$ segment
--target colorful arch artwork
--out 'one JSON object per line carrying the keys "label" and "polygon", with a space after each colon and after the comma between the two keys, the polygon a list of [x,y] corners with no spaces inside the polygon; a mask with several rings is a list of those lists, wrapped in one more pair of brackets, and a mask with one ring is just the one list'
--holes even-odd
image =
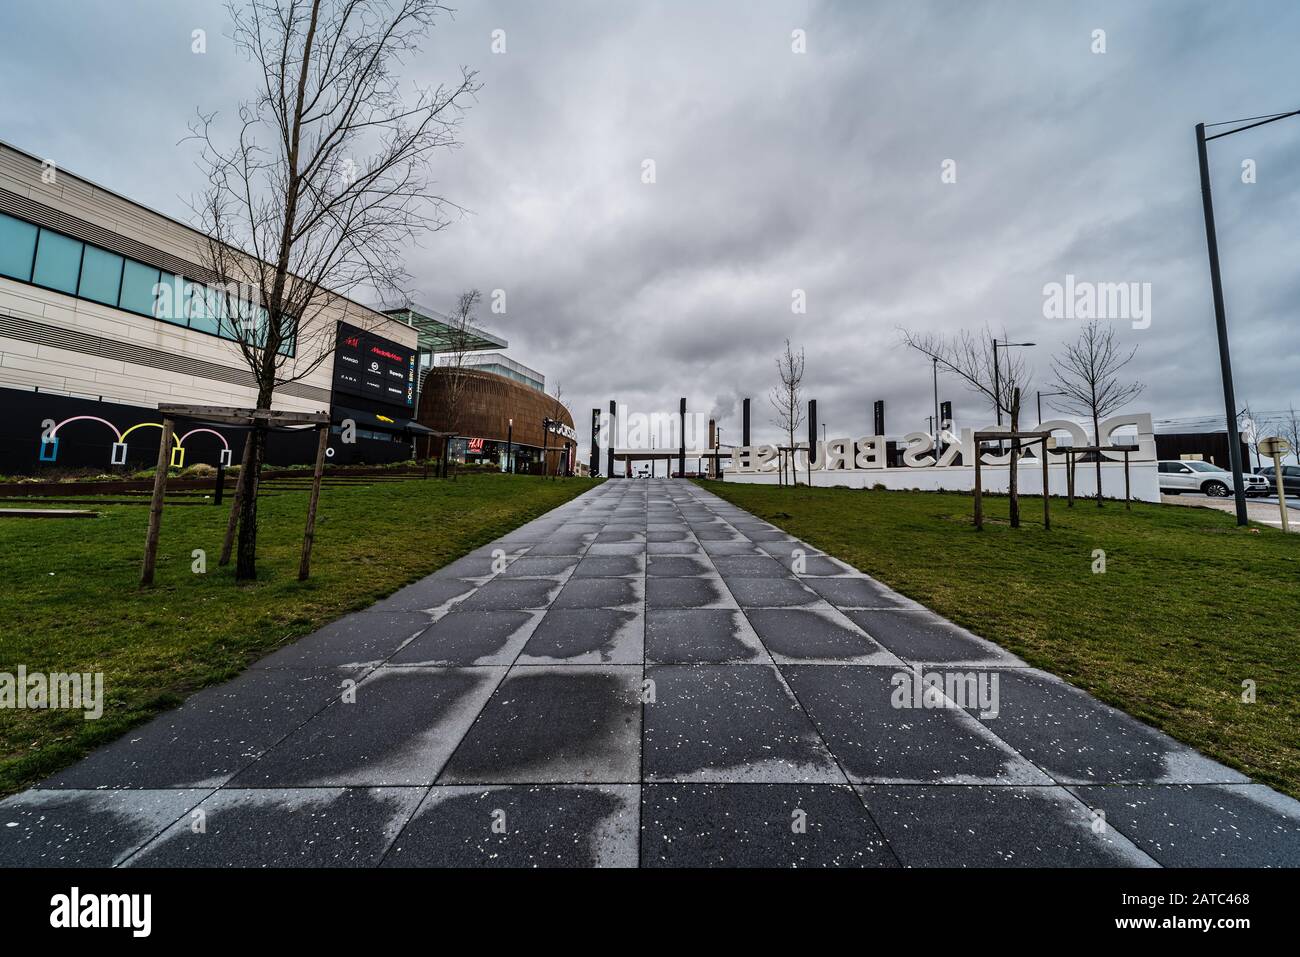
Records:
{"label": "colorful arch artwork", "polygon": [[[128,446],[126,440],[131,433],[142,428],[163,428],[162,422],[140,422],[122,431],[109,420],[97,416],[79,415],[70,417],[57,423],[50,419],[44,420],[39,449],[39,460],[43,462],[56,462],[59,442],[58,431],[69,423],[82,420],[98,422],[108,427],[113,433],[115,440],[111,445],[109,465],[121,465],[126,463]],[[223,434],[211,428],[200,427],[190,430],[182,436],[172,435],[174,446],[171,451],[170,466],[179,468],[184,466],[185,454],[184,442],[194,434],[205,433],[217,436],[223,446],[219,459],[220,465],[227,466],[231,464],[231,451],[229,443]]]}

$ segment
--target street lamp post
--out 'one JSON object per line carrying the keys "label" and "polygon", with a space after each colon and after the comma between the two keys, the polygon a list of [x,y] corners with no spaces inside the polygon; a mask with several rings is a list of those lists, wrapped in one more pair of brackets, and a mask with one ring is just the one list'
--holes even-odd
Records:
{"label": "street lamp post", "polygon": [[1037,394],[1037,401],[1038,423],[1040,426],[1043,420],[1042,415],[1042,406],[1041,401],[1044,395],[1049,397],[1068,394],[1061,391],[1044,392],[1040,391]]}
{"label": "street lamp post", "polygon": [[1221,126],[1242,123],[1248,124],[1206,137],[1206,123],[1196,124],[1196,133],[1200,178],[1212,287],[1225,407],[1225,423],[1228,435],[1229,455],[1234,482],[1237,525],[1245,526],[1248,522],[1238,427],[1224,302],[1209,174],[1207,145],[1209,141],[1300,114],[1300,110],[1284,113],[1246,118],[1210,125]]}
{"label": "street lamp post", "polygon": [[932,357],[933,387],[934,414],[933,418],[934,428],[932,433],[934,444],[934,453],[937,462],[939,454],[939,441],[938,434],[940,425],[939,406],[937,383],[937,357]]}
{"label": "street lamp post", "polygon": [[506,462],[506,471],[510,474],[514,474],[513,459],[513,418],[508,418],[508,444]]}
{"label": "street lamp post", "polygon": [[[1033,342],[1022,342],[1018,343],[1006,342],[1000,342],[994,338],[992,342],[993,349],[994,395],[997,414],[997,425],[1002,426],[1002,411],[1000,389],[1000,377],[998,361],[998,348],[1008,349],[1015,347],[1031,347],[1037,344]],[[999,454],[1001,454],[1003,447],[1002,439],[999,439]]]}

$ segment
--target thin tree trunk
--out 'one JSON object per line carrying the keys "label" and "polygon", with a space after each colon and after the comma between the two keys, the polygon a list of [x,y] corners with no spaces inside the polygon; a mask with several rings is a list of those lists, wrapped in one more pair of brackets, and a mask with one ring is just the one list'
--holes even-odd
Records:
{"label": "thin tree trunk", "polygon": [[[1096,492],[1097,506],[1103,508],[1102,484],[1101,451],[1094,453],[1095,457]],[[1093,421],[1094,425],[1094,444],[1097,448],[1101,447],[1099,428],[1099,421],[1094,409]]]}

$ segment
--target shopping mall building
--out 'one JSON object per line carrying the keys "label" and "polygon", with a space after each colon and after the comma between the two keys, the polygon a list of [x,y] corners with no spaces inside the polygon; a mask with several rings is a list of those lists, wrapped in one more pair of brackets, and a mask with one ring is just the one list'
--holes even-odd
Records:
{"label": "shopping mall building", "polygon": [[[149,467],[157,460],[160,404],[251,408],[256,402],[255,382],[215,291],[217,277],[204,266],[207,237],[189,227],[7,144],[0,143],[0,473],[28,473],[53,468]],[[328,452],[331,462],[381,463],[412,458],[421,439],[436,454],[433,438],[417,418],[438,422],[437,402],[420,396],[421,383],[452,335],[447,319],[426,307],[373,308],[336,294],[283,349],[286,373],[301,375],[275,389],[276,410],[330,413],[333,427]],[[530,430],[545,397],[542,381],[518,381],[519,365],[499,354],[508,343],[476,328],[457,336],[458,348],[498,353],[464,404],[466,408],[498,407],[473,395],[499,395],[498,379],[511,387],[507,416],[520,419],[521,450],[546,444]],[[237,428],[192,421],[177,438],[172,460],[177,465],[239,461],[245,435]],[[272,434],[267,456],[272,465],[312,461],[316,439],[305,431]],[[496,438],[494,423],[466,415],[464,437],[451,448],[465,459]],[[356,442],[342,442],[343,423],[355,426]],[[531,464],[531,456],[520,451],[515,459]]]}

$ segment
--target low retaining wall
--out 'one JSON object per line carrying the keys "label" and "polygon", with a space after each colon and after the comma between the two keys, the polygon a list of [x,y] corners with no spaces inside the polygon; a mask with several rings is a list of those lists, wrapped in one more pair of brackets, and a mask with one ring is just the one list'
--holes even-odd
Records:
{"label": "low retaining wall", "polygon": [[[807,484],[811,474],[811,484],[816,487],[868,488],[878,484],[894,490],[918,489],[923,490],[974,491],[974,466],[932,466],[916,468],[891,468],[797,472],[798,484]],[[1129,465],[1130,492],[1132,499],[1151,502],[1160,502],[1158,473],[1156,462],[1134,462]],[[1102,462],[1102,496],[1123,499],[1125,492],[1124,464],[1120,462]],[[994,493],[1006,493],[1009,489],[1010,466],[1006,465],[981,465],[983,491]],[[1024,494],[1037,495],[1042,493],[1042,466],[1035,460],[1020,463],[1018,475],[1019,490]],[[1075,493],[1077,497],[1090,497],[1096,494],[1096,463],[1080,463],[1075,465]],[[724,481],[776,485],[781,480],[778,472],[752,472],[725,470]],[[1049,494],[1063,496],[1067,494],[1066,465],[1049,462]]]}

